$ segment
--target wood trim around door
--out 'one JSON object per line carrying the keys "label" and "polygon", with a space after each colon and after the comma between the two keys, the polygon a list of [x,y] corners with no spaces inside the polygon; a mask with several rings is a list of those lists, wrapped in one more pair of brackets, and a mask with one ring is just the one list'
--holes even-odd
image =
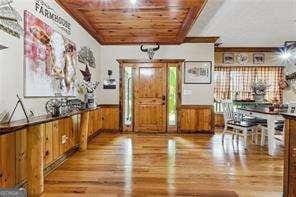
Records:
{"label": "wood trim around door", "polygon": [[[177,94],[177,126],[176,131],[177,133],[179,128],[178,124],[178,120],[180,109],[181,104],[182,80],[182,67],[185,61],[185,59],[156,59],[151,61],[146,59],[140,60],[142,59],[116,59],[119,64],[119,75],[120,73],[119,80],[119,121],[120,131],[123,132],[123,111],[124,101],[123,97],[124,91],[124,87],[123,83],[124,79],[123,80],[124,69],[127,65],[128,63],[129,65],[127,66],[131,66],[130,64],[145,63],[159,63],[176,64],[177,68],[177,89],[178,87]],[[133,126],[132,129],[127,131],[134,131]],[[168,128],[166,132],[169,132]]]}

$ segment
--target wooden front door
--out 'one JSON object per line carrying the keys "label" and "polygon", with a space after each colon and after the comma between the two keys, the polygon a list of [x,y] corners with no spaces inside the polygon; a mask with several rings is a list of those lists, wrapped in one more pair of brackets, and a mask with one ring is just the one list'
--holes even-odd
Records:
{"label": "wooden front door", "polygon": [[148,132],[166,132],[167,116],[167,101],[166,103],[167,95],[167,70],[166,63],[140,63],[135,67],[134,90],[134,131],[139,132],[143,131]]}

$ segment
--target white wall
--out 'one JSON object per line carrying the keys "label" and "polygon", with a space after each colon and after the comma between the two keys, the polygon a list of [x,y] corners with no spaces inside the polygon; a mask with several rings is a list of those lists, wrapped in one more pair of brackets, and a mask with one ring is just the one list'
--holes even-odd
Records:
{"label": "white wall", "polygon": [[[155,53],[154,59],[185,59],[188,61],[214,61],[214,44],[183,44],[178,46],[174,45],[164,46],[160,46],[160,50]],[[107,69],[113,70],[114,74],[114,78],[116,78],[118,85],[119,73],[119,65],[116,59],[146,59],[148,54],[141,52],[139,46],[102,46],[101,51],[101,80],[107,79]],[[213,84],[183,84],[182,104],[188,104],[186,105],[195,104],[202,105],[213,104]],[[101,85],[100,93],[99,102],[103,104],[119,104],[119,89],[113,90],[104,90]],[[188,90],[192,93],[189,95],[184,95],[184,90]]]}
{"label": "white wall", "polygon": [[[24,95],[23,89],[24,77],[23,72],[24,64],[23,37],[20,39],[14,37],[0,30],[0,43],[10,48],[0,51],[0,111],[7,110],[11,111],[16,101],[16,95],[17,93],[22,96]],[[100,52],[101,46],[73,19],[52,0],[43,0],[53,7],[58,14],[62,16],[71,23],[72,31],[71,35],[68,35],[62,31],[51,21],[40,14],[35,12],[34,7],[34,0],[15,0],[13,4],[12,4],[23,17],[24,10],[27,10],[67,37],[76,43],[77,50],[79,50],[81,46],[87,46],[92,49],[97,60],[97,69],[91,69],[93,76],[93,80],[99,80]],[[40,99],[36,98],[27,98],[23,100],[28,110],[31,109],[38,115],[45,114],[45,103],[49,98],[44,98]],[[19,119],[24,117],[19,109],[14,119]],[[83,65],[79,64],[77,69],[84,69]],[[77,76],[81,76],[79,71]]]}

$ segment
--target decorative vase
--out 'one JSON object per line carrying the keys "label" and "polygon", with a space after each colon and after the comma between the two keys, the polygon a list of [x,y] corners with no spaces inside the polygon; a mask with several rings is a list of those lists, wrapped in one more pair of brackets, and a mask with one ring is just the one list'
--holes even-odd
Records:
{"label": "decorative vase", "polygon": [[264,102],[265,95],[258,95],[254,94],[254,100],[257,102]]}

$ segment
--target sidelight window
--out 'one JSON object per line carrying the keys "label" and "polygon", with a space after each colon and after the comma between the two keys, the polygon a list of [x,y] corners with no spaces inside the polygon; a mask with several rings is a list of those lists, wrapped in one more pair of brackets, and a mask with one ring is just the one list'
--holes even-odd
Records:
{"label": "sidelight window", "polygon": [[173,66],[175,67],[169,67],[168,74],[168,126],[176,126],[177,124],[177,67]]}
{"label": "sidelight window", "polygon": [[127,125],[131,125],[132,123],[132,105],[133,91],[133,87],[132,82],[133,84],[132,77],[132,67],[125,67],[124,72],[124,118],[124,124]]}

